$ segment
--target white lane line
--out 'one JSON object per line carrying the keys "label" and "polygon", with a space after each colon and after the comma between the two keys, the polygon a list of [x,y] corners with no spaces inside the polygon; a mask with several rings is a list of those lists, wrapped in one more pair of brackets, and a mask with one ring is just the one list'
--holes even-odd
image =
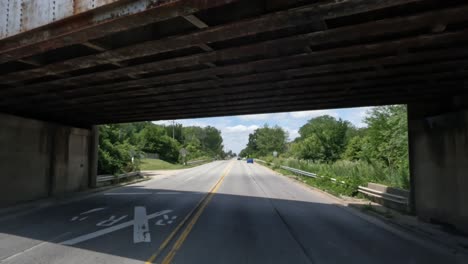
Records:
{"label": "white lane line", "polygon": [[80,215],[93,213],[94,212],[100,211],[106,209],[104,208],[94,208],[96,209],[92,209],[85,212],[80,213]]}
{"label": "white lane line", "polygon": [[134,215],[133,236],[133,242],[136,243],[147,242],[151,242],[151,237],[149,229],[148,219],[147,215],[146,208],[141,206],[138,206],[134,208]]}
{"label": "white lane line", "polygon": [[[74,245],[91,239],[96,238],[121,229],[134,225],[134,220],[133,220],[126,222],[113,226],[103,229],[97,231],[89,234],[84,235],[68,240],[62,242],[59,244],[66,245]],[[165,210],[158,212],[148,215],[147,218],[149,220],[157,217],[161,215],[167,214],[173,211],[174,210]]]}
{"label": "white lane line", "polygon": [[59,235],[55,237],[50,240],[46,241],[44,241],[30,248],[24,250],[1,260],[0,263],[3,263],[8,261],[12,259],[30,251],[41,246],[55,241],[62,237],[67,235],[71,233],[72,232],[66,232],[64,233]]}
{"label": "white lane line", "polygon": [[130,192],[126,193],[104,193],[104,195],[148,195],[153,193],[150,192]]}
{"label": "white lane line", "polygon": [[190,177],[183,181],[186,182],[194,178],[196,176],[192,176]]}
{"label": "white lane line", "polygon": [[180,192],[156,192],[156,194],[169,195],[176,194],[180,194]]}

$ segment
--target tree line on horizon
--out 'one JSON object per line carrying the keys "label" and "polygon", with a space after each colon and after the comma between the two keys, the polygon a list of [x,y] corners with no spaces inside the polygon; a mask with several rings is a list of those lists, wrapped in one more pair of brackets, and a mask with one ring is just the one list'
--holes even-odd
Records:
{"label": "tree line on horizon", "polygon": [[371,108],[364,119],[365,127],[359,128],[347,121],[327,115],[316,117],[311,119],[299,129],[299,137],[289,142],[286,130],[278,126],[271,127],[267,125],[257,129],[249,135],[247,146],[238,154],[242,157],[252,157],[270,159],[274,151],[278,152],[279,158],[302,160],[318,164],[334,164],[345,161],[392,169],[402,174],[403,180],[400,187],[407,187],[409,183],[408,140],[406,105],[392,105]]}
{"label": "tree line on horizon", "polygon": [[199,158],[223,158],[227,155],[232,155],[232,152],[225,153],[220,130],[210,126],[205,127],[191,126],[185,127],[180,124],[168,125],[158,125],[151,122],[137,122],[135,123],[113,124],[103,125],[99,126],[99,146],[98,169],[98,174],[112,174],[132,171],[138,169],[139,164],[141,159],[145,157],[146,153],[157,154],[161,160],[173,163],[182,162],[182,157],[179,151],[184,147],[187,151],[186,161]]}

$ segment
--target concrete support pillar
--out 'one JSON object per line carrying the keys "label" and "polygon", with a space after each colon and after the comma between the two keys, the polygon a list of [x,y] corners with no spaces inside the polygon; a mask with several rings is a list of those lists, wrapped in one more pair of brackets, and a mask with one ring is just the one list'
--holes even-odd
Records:
{"label": "concrete support pillar", "polygon": [[90,143],[89,152],[89,187],[94,189],[97,185],[98,160],[99,136],[99,127],[97,126],[92,126],[91,131],[89,143]]}
{"label": "concrete support pillar", "polygon": [[411,183],[412,187],[411,203],[416,215],[423,220],[449,225],[461,231],[468,233],[468,104],[468,98],[457,97],[437,100],[433,102],[427,102],[408,105],[409,145]]}
{"label": "concrete support pillar", "polygon": [[54,196],[64,196],[73,192],[82,190],[94,185],[97,171],[97,127],[91,129],[84,129],[8,115],[0,114],[0,168],[2,180],[5,184],[0,185],[0,208],[23,202]]}
{"label": "concrete support pillar", "polygon": [[51,143],[53,147],[52,148],[50,153],[51,157],[51,161],[50,180],[52,184],[50,191],[51,196],[64,196],[67,182],[66,176],[68,172],[68,156],[70,128],[66,127],[60,127],[52,124],[50,130],[52,134],[52,139]]}

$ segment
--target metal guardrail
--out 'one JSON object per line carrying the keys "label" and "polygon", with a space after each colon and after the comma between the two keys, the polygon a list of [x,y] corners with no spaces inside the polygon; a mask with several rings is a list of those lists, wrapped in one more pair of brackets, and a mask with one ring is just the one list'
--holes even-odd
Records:
{"label": "metal guardrail", "polygon": [[404,205],[408,205],[408,200],[406,197],[387,193],[376,190],[369,188],[361,186],[359,186],[358,189],[359,192],[370,196],[375,197],[392,202]]}
{"label": "metal guardrail", "polygon": [[[321,177],[322,178],[326,178],[323,176],[318,176],[317,174],[305,171],[290,167],[286,166],[281,166],[279,167],[285,170],[290,171],[297,174],[304,176],[315,178]],[[330,180],[334,182],[338,182],[342,184],[346,184],[345,183],[344,181],[338,181],[337,179],[333,178],[329,178]],[[256,159],[254,159],[258,162],[265,163],[269,163],[267,162],[262,160]]]}
{"label": "metal guardrail", "polygon": [[132,177],[140,175],[140,172],[133,172],[124,174],[116,175],[98,175],[97,178],[97,182],[104,182],[118,180],[125,178]]}
{"label": "metal guardrail", "polygon": [[310,177],[315,178],[319,177],[315,174],[310,172],[304,171],[297,169],[286,166],[281,166],[279,167],[286,170],[300,175]]}
{"label": "metal guardrail", "polygon": [[[369,196],[378,198],[391,203],[395,203],[401,206],[407,206],[409,202],[407,197],[388,193],[362,186],[358,186],[358,190],[359,192]],[[320,177],[324,178],[326,177],[316,175],[316,174],[304,171],[286,166],[280,166],[280,168],[290,171],[297,174],[309,177],[315,178]],[[343,181],[339,181],[334,178],[328,178],[334,182],[338,182],[342,184],[347,184]],[[268,162],[258,159],[254,159],[258,162],[265,163],[267,164]]]}

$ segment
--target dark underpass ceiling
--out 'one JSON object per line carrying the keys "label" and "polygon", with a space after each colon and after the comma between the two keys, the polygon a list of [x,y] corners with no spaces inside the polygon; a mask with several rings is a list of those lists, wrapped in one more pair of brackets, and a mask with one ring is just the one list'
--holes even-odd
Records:
{"label": "dark underpass ceiling", "polygon": [[[112,31],[106,31],[97,23],[93,28],[75,29],[64,35],[35,43],[28,32],[0,41],[0,112],[47,120],[81,125],[148,120],[155,120],[347,107],[413,102],[466,93],[465,83],[468,67],[468,5],[465,1],[367,0],[319,1],[283,0],[247,0],[229,1],[213,0],[221,3],[214,7],[179,16],[171,9],[184,8],[184,3],[196,3],[204,1],[177,1],[147,10],[138,15],[122,17],[106,23],[106,28],[113,27]],[[145,14],[153,16],[152,23],[145,23]],[[74,23],[74,17],[55,27]],[[51,30],[47,26],[34,31],[39,33]],[[31,43],[22,45],[28,37]]]}

